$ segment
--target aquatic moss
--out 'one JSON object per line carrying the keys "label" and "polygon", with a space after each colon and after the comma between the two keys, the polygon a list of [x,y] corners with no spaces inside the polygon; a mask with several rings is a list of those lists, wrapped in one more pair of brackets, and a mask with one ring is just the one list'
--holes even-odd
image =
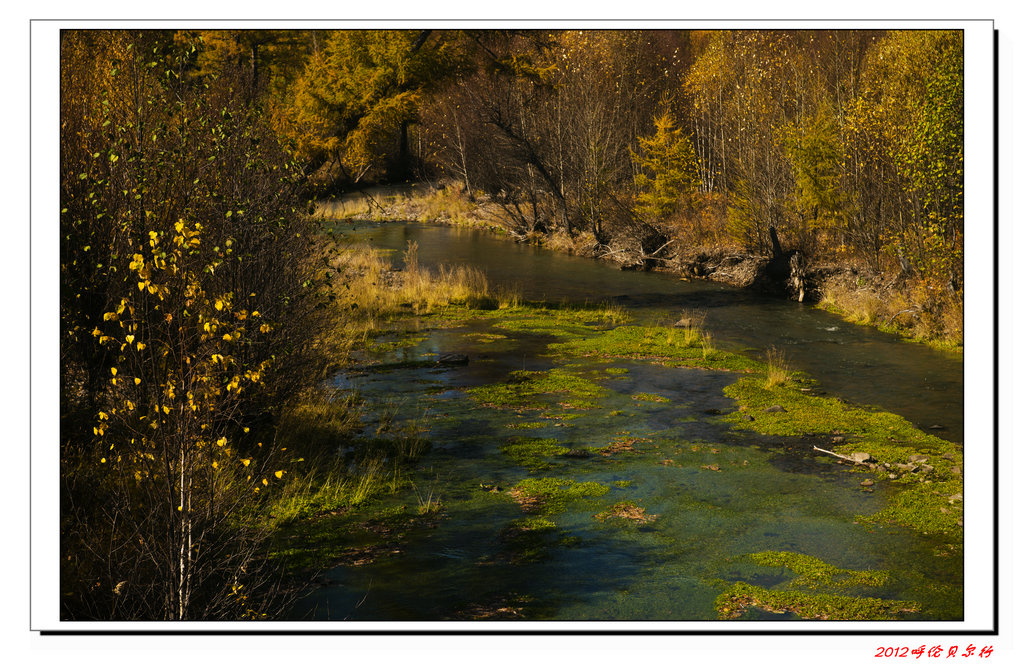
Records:
{"label": "aquatic moss", "polygon": [[480,403],[490,407],[543,409],[546,405],[539,396],[557,396],[557,403],[565,408],[588,409],[596,406],[589,400],[606,395],[607,391],[598,384],[559,368],[545,371],[514,371],[507,383],[492,384],[469,389],[468,393]]}
{"label": "aquatic moss", "polygon": [[742,356],[712,349],[688,337],[679,329],[667,327],[641,326],[620,326],[568,341],[550,344],[548,348],[554,355],[591,357],[596,356],[610,356],[619,358],[651,360],[668,366],[747,371],[763,369],[762,364]]}
{"label": "aquatic moss", "polygon": [[631,399],[641,402],[645,402],[666,403],[670,402],[668,398],[657,394],[644,392],[632,395]]}
{"label": "aquatic moss", "polygon": [[880,587],[890,578],[887,571],[850,570],[837,567],[809,555],[792,552],[765,551],[748,555],[747,558],[760,565],[784,567],[800,576],[791,582],[792,586],[817,588],[826,587],[848,587],[855,586]]}
{"label": "aquatic moss", "polygon": [[609,367],[605,368],[605,372],[609,374],[616,375],[622,375],[628,373],[628,369],[620,367]]}
{"label": "aquatic moss", "polygon": [[943,534],[962,541],[963,533],[963,483],[955,481],[929,481],[893,485],[902,488],[891,498],[888,506],[875,514],[861,518],[867,521],[885,523],[893,523],[910,527],[926,534]]}
{"label": "aquatic moss", "polygon": [[888,600],[870,597],[812,594],[799,591],[772,590],[739,581],[716,599],[715,607],[720,619],[731,619],[740,617],[753,607],[774,613],[790,613],[805,619],[834,620],[899,620],[921,610],[920,604],[910,601]]}
{"label": "aquatic moss", "polygon": [[541,421],[536,422],[523,422],[506,424],[506,427],[511,430],[531,430],[545,427],[547,424]]}
{"label": "aquatic moss", "polygon": [[[872,474],[889,483],[889,473],[899,478],[890,485],[904,488],[890,498],[888,508],[867,518],[871,521],[898,523],[926,533],[942,532],[962,539],[961,516],[962,505],[948,499],[963,495],[963,447],[919,430],[903,417],[884,411],[850,405],[838,399],[815,396],[790,383],[765,388],[763,377],[751,374],[724,388],[726,395],[736,399],[741,407],[723,419],[740,427],[764,434],[787,435],[843,434],[850,437],[841,449],[848,452],[859,451],[869,453],[877,463],[888,464],[886,471]],[[906,463],[914,453],[926,456],[931,469],[927,472],[902,471],[895,464]],[[833,452],[838,449],[830,444],[826,448]]]}
{"label": "aquatic moss", "polygon": [[569,503],[576,502],[585,498],[603,496],[609,492],[609,487],[597,482],[580,482],[570,479],[545,477],[523,479],[510,490],[510,495],[528,512],[552,513],[564,510]]}
{"label": "aquatic moss", "polygon": [[557,440],[548,438],[518,438],[502,446],[501,450],[519,465],[534,470],[546,469],[551,467],[550,458],[565,454],[569,449],[559,444]]}

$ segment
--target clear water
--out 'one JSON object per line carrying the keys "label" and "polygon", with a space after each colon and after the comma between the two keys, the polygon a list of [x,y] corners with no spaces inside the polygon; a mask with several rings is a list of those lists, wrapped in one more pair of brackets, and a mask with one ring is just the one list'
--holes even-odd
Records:
{"label": "clear water", "polygon": [[[858,484],[865,475],[813,456],[805,439],[764,436],[727,425],[707,410],[731,411],[735,404],[721,392],[736,376],[727,372],[668,368],[640,361],[576,361],[574,371],[597,381],[609,392],[590,410],[562,410],[579,416],[566,419],[545,419],[545,411],[485,409],[465,393],[469,387],[505,380],[513,369],[548,369],[557,363],[544,355],[544,337],[497,330],[486,319],[463,328],[432,331],[424,342],[391,355],[393,360],[415,360],[433,353],[466,352],[472,362],[466,367],[393,369],[335,378],[337,386],[356,389],[379,406],[397,407],[397,420],[428,426],[431,448],[412,475],[415,485],[386,504],[414,508],[426,493],[445,505],[436,523],[409,528],[391,553],[367,564],[339,566],[322,575],[327,584],[298,602],[295,618],[366,620],[438,620],[472,618],[511,607],[526,618],[564,620],[703,620],[716,618],[714,599],[733,581],[769,587],[794,577],[783,569],[756,565],[742,556],[766,550],[802,552],[846,569],[891,571],[887,586],[863,595],[920,601],[925,619],[961,619],[963,569],[959,558],[949,559],[935,540],[903,529],[870,527],[855,519],[882,509],[890,492],[883,484],[868,493]],[[515,283],[529,299],[614,301],[628,308],[641,322],[670,323],[686,308],[704,309],[718,347],[759,351],[772,343],[784,349],[794,365],[810,373],[827,393],[901,414],[947,439],[962,440],[962,371],[958,362],[926,349],[842,321],[821,311],[712,284],[684,283],[666,275],[625,273],[600,263],[512,244],[484,233],[432,226],[389,224],[351,229],[349,238],[400,252],[409,240],[418,243],[420,265],[467,264],[482,268],[494,283]],[[549,517],[557,528],[528,555],[502,529],[527,517],[507,492],[517,481],[530,476],[562,477],[608,485],[607,495],[573,503]],[[522,436],[557,439],[565,447],[602,447],[630,437],[636,451],[580,458],[552,457],[549,469],[534,473],[512,461],[500,447]],[[617,501],[633,501],[658,518],[648,524],[594,518]],[[487,343],[474,336],[480,332],[501,332],[507,339]],[[639,393],[656,393],[671,402],[643,402],[632,397]],[[753,610],[747,618],[787,618]],[[606,373],[614,365],[627,373]],[[527,430],[516,424],[541,423]]]}

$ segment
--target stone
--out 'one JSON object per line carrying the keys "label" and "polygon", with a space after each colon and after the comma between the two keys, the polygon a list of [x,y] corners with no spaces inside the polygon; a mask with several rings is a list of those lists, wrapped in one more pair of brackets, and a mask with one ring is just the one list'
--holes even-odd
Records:
{"label": "stone", "polygon": [[950,470],[951,474],[958,475],[962,475],[962,469],[958,466],[953,466]]}
{"label": "stone", "polygon": [[956,459],[956,455],[950,452],[945,452],[947,453],[942,454],[941,458],[946,459],[944,460],[955,461]]}
{"label": "stone", "polygon": [[912,454],[908,459],[908,463],[925,463],[928,461],[928,457],[922,454]]}
{"label": "stone", "polygon": [[780,405],[774,405],[769,407],[764,410],[766,412],[786,412],[786,409]]}
{"label": "stone", "polygon": [[949,499],[948,499],[950,503],[958,502],[963,500],[963,494],[959,493],[958,493],[949,497]]}
{"label": "stone", "polygon": [[574,449],[570,449],[563,453],[563,456],[571,458],[589,458],[591,454],[588,450],[575,448]]}
{"label": "stone", "polygon": [[845,443],[845,437],[841,436],[833,436],[831,439],[832,444],[836,444],[836,445]]}
{"label": "stone", "polygon": [[755,421],[755,418],[752,416],[748,414],[743,416],[744,420],[749,421]]}
{"label": "stone", "polygon": [[868,487],[872,486],[876,483],[873,480],[869,479],[864,479],[860,484],[861,486]]}
{"label": "stone", "polygon": [[934,471],[934,467],[930,465],[926,464],[924,464],[919,466],[919,471],[925,474],[930,473]]}
{"label": "stone", "polygon": [[715,408],[711,408],[704,410],[704,414],[715,416],[723,414],[721,413],[723,412],[719,409]]}
{"label": "stone", "polygon": [[854,460],[858,464],[870,462],[874,461],[873,457],[869,453],[863,452],[854,452],[850,454],[850,458]]}

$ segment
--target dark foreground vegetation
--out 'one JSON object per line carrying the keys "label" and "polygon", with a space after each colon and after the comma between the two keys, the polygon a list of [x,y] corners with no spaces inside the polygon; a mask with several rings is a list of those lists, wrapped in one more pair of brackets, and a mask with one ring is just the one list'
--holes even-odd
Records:
{"label": "dark foreground vegetation", "polygon": [[899,306],[886,320],[934,338],[962,339],[962,47],[959,32],[566,32],[432,31],[76,31],[61,35],[61,616],[70,619],[241,619],[279,616],[295,592],[282,573],[280,544],[290,524],[349,507],[404,481],[381,464],[414,462],[424,447],[417,435],[381,426],[376,441],[352,443],[361,456],[354,476],[333,471],[332,449],[354,435],[355,401],[323,395],[321,381],[403,313],[443,315],[445,309],[517,308],[515,295],[494,291],[478,273],[458,268],[436,275],[417,269],[413,248],[399,274],[369,252],[340,252],[311,216],[310,200],[377,182],[424,177],[450,184],[439,214],[485,202],[503,228],[516,236],[640,266],[670,265],[699,255],[760,254],[777,260],[770,231],[776,231],[786,258],[786,280],[828,264],[882,278],[891,291],[876,302]]}

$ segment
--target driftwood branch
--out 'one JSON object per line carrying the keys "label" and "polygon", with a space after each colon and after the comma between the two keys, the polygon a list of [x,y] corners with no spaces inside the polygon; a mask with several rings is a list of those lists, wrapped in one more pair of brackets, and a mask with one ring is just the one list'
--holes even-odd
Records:
{"label": "driftwood branch", "polygon": [[673,239],[668,241],[656,250],[650,254],[641,257],[645,259],[657,260],[657,254],[663,250],[663,249],[677,241]]}
{"label": "driftwood branch", "polygon": [[852,462],[860,464],[862,462],[848,456],[840,454],[820,448],[816,446],[812,445],[813,449],[817,451],[821,452]]}

